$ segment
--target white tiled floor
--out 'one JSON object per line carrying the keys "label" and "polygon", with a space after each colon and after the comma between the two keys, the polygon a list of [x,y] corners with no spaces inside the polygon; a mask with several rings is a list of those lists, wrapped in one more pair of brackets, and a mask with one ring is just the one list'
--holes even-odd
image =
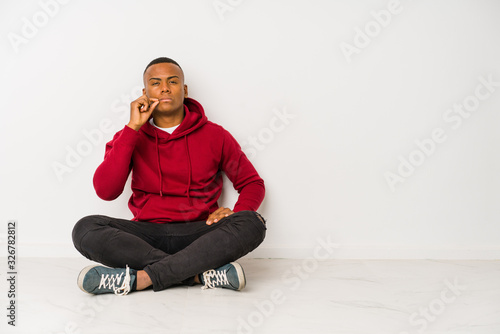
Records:
{"label": "white tiled floor", "polygon": [[18,276],[17,325],[14,329],[6,324],[7,286],[3,271],[0,295],[2,303],[0,333],[223,333],[356,333],[371,334],[458,333],[463,334],[500,333],[500,261],[328,260],[243,259],[239,262],[244,266],[247,278],[247,288],[240,292],[221,289],[201,291],[200,287],[177,287],[159,292],[148,291],[132,293],[124,297],[110,295],[92,296],[82,293],[75,284],[78,273],[90,261],[79,259],[20,259]]}

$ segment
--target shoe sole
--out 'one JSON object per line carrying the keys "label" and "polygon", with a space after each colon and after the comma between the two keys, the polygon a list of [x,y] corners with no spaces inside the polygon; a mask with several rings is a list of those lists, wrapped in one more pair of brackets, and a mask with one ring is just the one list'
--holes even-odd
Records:
{"label": "shoe sole", "polygon": [[87,291],[83,288],[83,282],[86,275],[90,270],[98,266],[99,265],[90,265],[81,270],[77,279],[77,284],[80,289],[84,292],[91,295],[95,295],[94,294]]}
{"label": "shoe sole", "polygon": [[242,290],[246,285],[246,280],[243,268],[242,267],[239,263],[235,262],[231,262],[230,264],[232,264],[236,270],[238,277],[239,282],[239,286],[237,290],[238,291]]}

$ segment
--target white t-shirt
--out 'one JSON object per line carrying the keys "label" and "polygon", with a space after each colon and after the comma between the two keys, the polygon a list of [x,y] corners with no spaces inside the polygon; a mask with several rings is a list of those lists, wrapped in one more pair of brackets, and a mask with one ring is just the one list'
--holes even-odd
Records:
{"label": "white t-shirt", "polygon": [[161,130],[162,130],[170,134],[174,132],[174,130],[181,124],[172,127],[166,128],[164,128],[158,127],[154,122],[152,117],[149,122],[150,122],[150,124]]}

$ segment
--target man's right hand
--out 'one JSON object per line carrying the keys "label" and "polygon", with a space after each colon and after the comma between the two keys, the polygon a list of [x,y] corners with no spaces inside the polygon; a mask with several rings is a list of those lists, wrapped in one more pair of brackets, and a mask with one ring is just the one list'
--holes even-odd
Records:
{"label": "man's right hand", "polygon": [[140,129],[142,125],[146,123],[153,111],[159,103],[159,99],[153,98],[148,98],[145,93],[143,95],[131,103],[130,122],[126,125],[128,126],[136,131]]}

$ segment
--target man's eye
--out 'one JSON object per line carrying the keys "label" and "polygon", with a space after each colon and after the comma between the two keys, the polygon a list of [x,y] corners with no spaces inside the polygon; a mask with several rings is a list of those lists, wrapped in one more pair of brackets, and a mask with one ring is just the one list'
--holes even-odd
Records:
{"label": "man's eye", "polygon": [[177,83],[176,81],[170,81],[170,83],[174,84],[178,84]]}
{"label": "man's eye", "polygon": [[151,85],[155,86],[153,85],[158,85],[160,83],[157,82],[155,82]]}

